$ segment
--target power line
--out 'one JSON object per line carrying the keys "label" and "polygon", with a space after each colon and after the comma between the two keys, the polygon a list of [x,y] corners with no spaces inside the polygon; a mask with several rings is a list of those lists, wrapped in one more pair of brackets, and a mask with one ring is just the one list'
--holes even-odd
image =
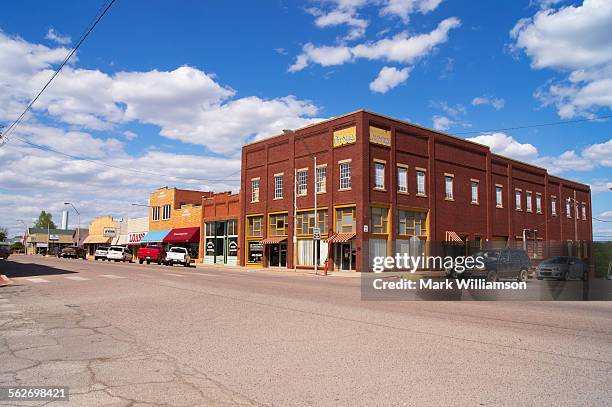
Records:
{"label": "power line", "polygon": [[485,130],[475,131],[461,132],[453,133],[453,135],[463,135],[484,133],[488,133],[500,131],[518,130],[521,129],[541,127],[567,124],[584,122],[600,120],[612,118],[612,115],[608,115],[606,116],[599,116],[590,118],[586,118],[573,120],[552,122],[527,125],[503,128]]}
{"label": "power line", "polygon": [[[123,167],[92,159],[76,156],[56,150],[50,147],[37,144],[15,135],[15,138],[20,140],[28,145],[41,150],[55,153],[75,160],[84,161],[103,166],[123,171],[142,174],[143,175],[150,175],[174,180],[179,179],[191,181],[208,182],[237,182],[240,180],[234,179],[205,179],[188,177],[176,176],[131,168]],[[237,170],[227,176],[231,176],[241,171]]]}
{"label": "power line", "polygon": [[598,222],[612,223],[612,220],[604,220],[593,217],[593,220],[600,221]]}
{"label": "power line", "polygon": [[0,136],[4,138],[8,141],[8,136],[19,124],[23,118],[42,94],[46,90],[77,50],[97,25],[101,19],[115,2],[116,0],[105,1],[94,17],[92,21],[81,36],[76,44],[67,55],[43,87],[30,102],[19,116],[8,128],[4,134]]}

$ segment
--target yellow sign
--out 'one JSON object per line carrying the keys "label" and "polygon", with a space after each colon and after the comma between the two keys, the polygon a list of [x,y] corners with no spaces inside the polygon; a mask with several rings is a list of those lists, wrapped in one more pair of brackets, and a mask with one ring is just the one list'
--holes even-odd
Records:
{"label": "yellow sign", "polygon": [[391,131],[370,126],[370,142],[372,143],[390,147],[391,145]]}
{"label": "yellow sign", "polygon": [[355,126],[347,128],[340,130],[338,130],[333,133],[333,147],[339,147],[345,145],[352,144],[356,143],[356,127]]}

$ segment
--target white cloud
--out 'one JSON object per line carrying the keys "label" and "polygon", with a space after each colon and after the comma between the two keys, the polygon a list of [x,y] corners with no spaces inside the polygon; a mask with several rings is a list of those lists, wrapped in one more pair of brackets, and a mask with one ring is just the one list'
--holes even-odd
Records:
{"label": "white cloud", "polygon": [[597,216],[599,219],[606,220],[612,220],[612,211],[606,211],[601,213]]}
{"label": "white cloud", "polygon": [[443,111],[454,118],[456,118],[467,113],[466,108],[461,104],[450,105],[445,101],[431,101],[429,105],[433,108],[439,109]]}
{"label": "white cloud", "polygon": [[475,97],[472,101],[472,105],[476,106],[481,105],[491,105],[494,109],[498,110],[502,109],[505,105],[505,100],[501,98],[492,97],[483,95],[484,96]]}
{"label": "white cloud", "polygon": [[383,67],[375,80],[371,82],[369,86],[372,91],[380,93],[385,93],[389,90],[405,82],[409,75],[409,68],[398,69],[394,67]]}
{"label": "white cloud", "polygon": [[498,132],[499,133],[485,134],[470,138],[468,140],[489,146],[492,152],[522,161],[531,163],[538,166],[548,169],[549,173],[558,174],[570,171],[589,171],[598,168],[607,168],[612,167],[612,139],[602,143],[589,145],[579,152],[572,150],[563,151],[559,156],[540,156],[538,150],[534,145],[527,143],[522,143],[510,136],[504,133]]}
{"label": "white cloud", "polygon": [[71,43],[72,42],[71,37],[67,35],[63,35],[58,32],[52,27],[50,27],[45,37],[47,39],[55,42],[62,45],[66,45]]}
{"label": "white cloud", "polygon": [[605,192],[609,192],[612,188],[612,181],[608,181],[599,179],[590,183],[591,190],[593,194],[595,194]]}
{"label": "white cloud", "polygon": [[410,14],[417,12],[424,14],[428,13],[436,9],[443,0],[386,0],[383,4],[380,14],[384,16],[396,16],[402,19],[403,23],[408,23]]}
{"label": "white cloud", "polygon": [[438,115],[434,115],[432,119],[433,123],[433,128],[439,131],[444,131],[448,130],[451,126],[455,124],[456,122],[445,116]]}
{"label": "white cloud", "polygon": [[[83,129],[106,130],[115,128],[129,122],[138,122],[160,126],[160,135],[175,140],[204,146],[211,151],[226,154],[235,154],[243,143],[253,138],[259,138],[280,133],[283,128],[304,126],[313,122],[319,109],[310,102],[301,100],[291,95],[268,99],[248,96],[237,98],[234,90],[219,83],[214,75],[193,67],[183,66],[170,71],[122,72],[110,75],[99,70],[83,69],[67,66],[34,106],[33,114],[45,113],[62,122]],[[12,121],[18,116],[34,93],[41,88],[51,75],[55,66],[65,57],[67,50],[60,47],[55,49],[29,43],[18,37],[10,37],[0,31],[0,60],[14,60],[15,64],[0,64],[0,120]]]}
{"label": "white cloud", "polygon": [[555,105],[560,117],[567,118],[592,115],[592,110],[601,107],[612,108],[612,52],[612,41],[610,41],[610,28],[612,24],[612,3],[608,0],[584,0],[583,4],[576,6],[572,5],[556,9],[550,8],[554,2],[547,2],[545,9],[539,11],[532,17],[519,20],[509,34],[515,40],[514,49],[524,51],[531,59],[531,64],[534,69],[549,68],[569,73],[568,77],[563,82],[549,83],[543,88],[538,90],[535,95],[544,105]]}
{"label": "white cloud", "polygon": [[344,45],[318,47],[310,43],[304,45],[302,53],[296,57],[296,62],[289,67],[289,72],[295,72],[305,69],[311,62],[322,66],[339,65],[346,63],[358,58],[363,58],[371,60],[379,60],[407,64],[413,63],[418,59],[430,54],[437,46],[447,41],[449,31],[460,26],[459,19],[452,17],[444,20],[432,31],[428,33],[410,36],[407,32],[400,33],[390,38],[386,38],[373,42],[367,42],[351,47]]}
{"label": "white cloud", "polygon": [[368,20],[359,17],[358,9],[367,4],[368,0],[332,0],[324,3],[330,3],[333,7],[324,9],[315,7],[306,10],[315,17],[315,25],[320,28],[335,27],[335,26],[346,25],[350,27],[349,33],[343,39],[347,41],[353,40],[363,36],[367,27],[369,24]]}
{"label": "white cloud", "polygon": [[138,137],[138,135],[131,131],[127,130],[122,133],[125,138],[129,140],[133,140]]}

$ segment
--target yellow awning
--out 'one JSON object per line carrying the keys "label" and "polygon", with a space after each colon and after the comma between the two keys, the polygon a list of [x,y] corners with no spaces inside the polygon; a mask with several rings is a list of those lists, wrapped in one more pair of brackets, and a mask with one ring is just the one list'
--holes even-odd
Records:
{"label": "yellow awning", "polygon": [[109,244],[111,239],[111,237],[107,237],[102,235],[88,235],[83,244]]}

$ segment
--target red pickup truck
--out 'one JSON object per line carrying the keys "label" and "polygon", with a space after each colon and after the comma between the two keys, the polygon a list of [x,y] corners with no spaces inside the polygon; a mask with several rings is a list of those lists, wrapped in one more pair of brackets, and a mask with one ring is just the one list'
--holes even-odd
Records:
{"label": "red pickup truck", "polygon": [[165,261],[166,256],[166,252],[162,246],[146,246],[138,249],[137,255],[139,263],[142,264],[146,261],[147,264],[150,264],[152,262],[156,262],[158,265]]}

